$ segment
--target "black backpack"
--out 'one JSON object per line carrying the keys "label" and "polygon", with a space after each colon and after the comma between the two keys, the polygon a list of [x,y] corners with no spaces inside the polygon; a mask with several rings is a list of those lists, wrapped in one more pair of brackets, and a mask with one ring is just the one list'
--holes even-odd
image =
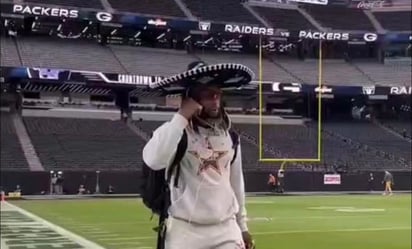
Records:
{"label": "black backpack", "polygon": [[[175,174],[174,183],[174,187],[178,187],[178,181],[180,173],[180,162],[185,154],[187,147],[187,132],[184,130],[182,137],[177,147],[175,157],[168,171],[165,169],[154,171],[143,162],[140,194],[142,198],[144,205],[152,211],[152,219],[154,214],[159,215],[159,225],[152,230],[158,232],[158,249],[161,249],[164,241],[165,232],[164,221],[167,217],[167,211],[171,204],[169,183],[170,183],[172,175]],[[233,143],[233,148],[235,151],[234,155],[231,161],[231,165],[233,163],[237,155],[237,149],[239,142],[239,136],[234,130],[228,130]]]}

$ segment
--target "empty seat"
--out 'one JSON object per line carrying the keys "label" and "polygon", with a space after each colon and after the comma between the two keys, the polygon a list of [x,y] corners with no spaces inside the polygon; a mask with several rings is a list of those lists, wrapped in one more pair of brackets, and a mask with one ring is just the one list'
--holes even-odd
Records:
{"label": "empty seat", "polygon": [[411,12],[410,10],[408,11],[384,12],[375,12],[373,13],[377,20],[379,21],[383,28],[393,31],[410,31],[411,29]]}
{"label": "empty seat", "polygon": [[185,15],[179,7],[174,0],[120,0],[122,1],[116,0],[109,0],[109,2],[113,8],[121,11],[155,15],[159,16],[159,15],[175,17],[186,17]]}
{"label": "empty seat", "polygon": [[100,46],[95,42],[77,41],[60,39],[56,40],[48,38],[20,38],[18,41],[18,45],[22,59],[23,65],[29,67],[38,67],[64,69],[86,70],[93,71],[100,71],[108,73],[124,73],[125,71],[116,59],[110,49],[106,47]]}
{"label": "empty seat", "polygon": [[103,7],[100,1],[101,0],[86,0],[88,1],[80,0],[27,0],[27,2],[33,3],[46,4],[62,6],[67,6],[81,8],[103,9]]}
{"label": "empty seat", "polygon": [[304,7],[313,17],[316,20],[324,27],[333,29],[342,30],[358,30],[373,31],[375,30],[372,24],[368,18],[361,9],[357,9],[332,6],[320,6],[308,4]]}
{"label": "empty seat", "polygon": [[120,121],[88,119],[55,118],[33,117],[24,117],[24,122],[30,137],[38,155],[43,165],[46,169],[83,170],[138,170],[141,159],[141,153],[144,143],[144,141],[134,134],[124,123]]}
{"label": "empty seat", "polygon": [[27,162],[14,127],[12,117],[9,113],[4,112],[0,112],[0,116],[1,124],[0,128],[1,133],[0,140],[0,160],[1,170],[29,170],[28,164]]}
{"label": "empty seat", "polygon": [[315,28],[305,17],[301,15],[299,11],[294,9],[283,9],[263,7],[253,7],[262,17],[270,23],[272,27],[276,28],[292,30],[303,30],[310,29],[314,30]]}
{"label": "empty seat", "polygon": [[237,0],[210,0],[206,1],[202,0],[184,0],[184,2],[193,15],[194,15],[202,20],[218,21],[225,22],[232,22],[254,24],[260,24],[258,20],[256,20],[250,12],[242,6],[241,1]]}
{"label": "empty seat", "polygon": [[21,61],[20,61],[18,53],[17,48],[13,39],[14,38],[0,36],[0,62],[1,66],[13,66],[11,67],[17,66],[21,66]]}

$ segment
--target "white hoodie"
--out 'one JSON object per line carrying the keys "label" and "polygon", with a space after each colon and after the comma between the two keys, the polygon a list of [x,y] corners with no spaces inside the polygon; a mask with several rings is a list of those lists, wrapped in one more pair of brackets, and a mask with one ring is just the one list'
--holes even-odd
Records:
{"label": "white hoodie", "polygon": [[188,125],[188,120],[177,112],[171,121],[165,123],[154,131],[153,135],[143,149],[143,161],[155,171],[169,167],[175,155],[177,146],[185,128],[188,136],[188,147],[180,165],[180,175],[178,188],[173,187],[174,179],[172,178],[170,186],[171,192],[171,205],[169,209],[169,216],[198,224],[217,224],[235,217],[242,231],[247,231],[244,186],[240,143],[237,149],[237,155],[232,165],[230,163],[234,154],[232,140],[229,134],[223,131],[217,136],[208,134],[208,130],[199,126],[199,133],[194,132]]}

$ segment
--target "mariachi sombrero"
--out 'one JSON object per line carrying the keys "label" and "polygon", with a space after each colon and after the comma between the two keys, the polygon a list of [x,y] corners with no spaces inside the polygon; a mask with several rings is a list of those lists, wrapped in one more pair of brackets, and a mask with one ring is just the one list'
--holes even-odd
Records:
{"label": "mariachi sombrero", "polygon": [[194,84],[213,85],[218,86],[223,89],[230,89],[237,88],[250,83],[250,82],[254,77],[254,72],[245,65],[233,63],[225,63],[209,65],[202,61],[196,61],[189,64],[188,70],[182,73],[167,77],[150,85],[150,89],[161,89],[169,92],[178,93],[183,91]]}

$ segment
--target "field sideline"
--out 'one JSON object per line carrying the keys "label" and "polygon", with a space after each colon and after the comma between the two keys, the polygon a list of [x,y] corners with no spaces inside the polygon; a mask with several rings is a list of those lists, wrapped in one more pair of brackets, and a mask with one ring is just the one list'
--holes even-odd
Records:
{"label": "field sideline", "polygon": [[[294,196],[272,197],[247,197],[247,207],[250,219],[249,225],[257,244],[257,249],[272,249],[276,248],[299,249],[313,248],[320,249],[411,249],[411,194],[400,194],[392,196],[346,195],[334,196]],[[156,225],[156,220],[150,221],[151,213],[145,208],[139,199],[89,199],[87,200],[44,200],[16,201],[10,203],[23,209],[66,230],[85,239],[86,247],[76,247],[67,242],[66,246],[61,242],[62,248],[82,248],[101,247],[109,249],[154,249],[155,233],[150,229]],[[12,229],[20,229],[24,232],[24,224],[30,224],[25,222],[24,218],[12,217],[2,205],[2,218],[1,222],[2,230],[2,248],[45,248],[46,241],[25,239],[30,246],[25,247],[23,241],[14,236]],[[18,228],[10,226],[16,221],[20,221]],[[59,243],[59,239],[54,237],[54,242]],[[10,223],[6,223],[8,217]],[[60,239],[65,240],[62,235]]]}

